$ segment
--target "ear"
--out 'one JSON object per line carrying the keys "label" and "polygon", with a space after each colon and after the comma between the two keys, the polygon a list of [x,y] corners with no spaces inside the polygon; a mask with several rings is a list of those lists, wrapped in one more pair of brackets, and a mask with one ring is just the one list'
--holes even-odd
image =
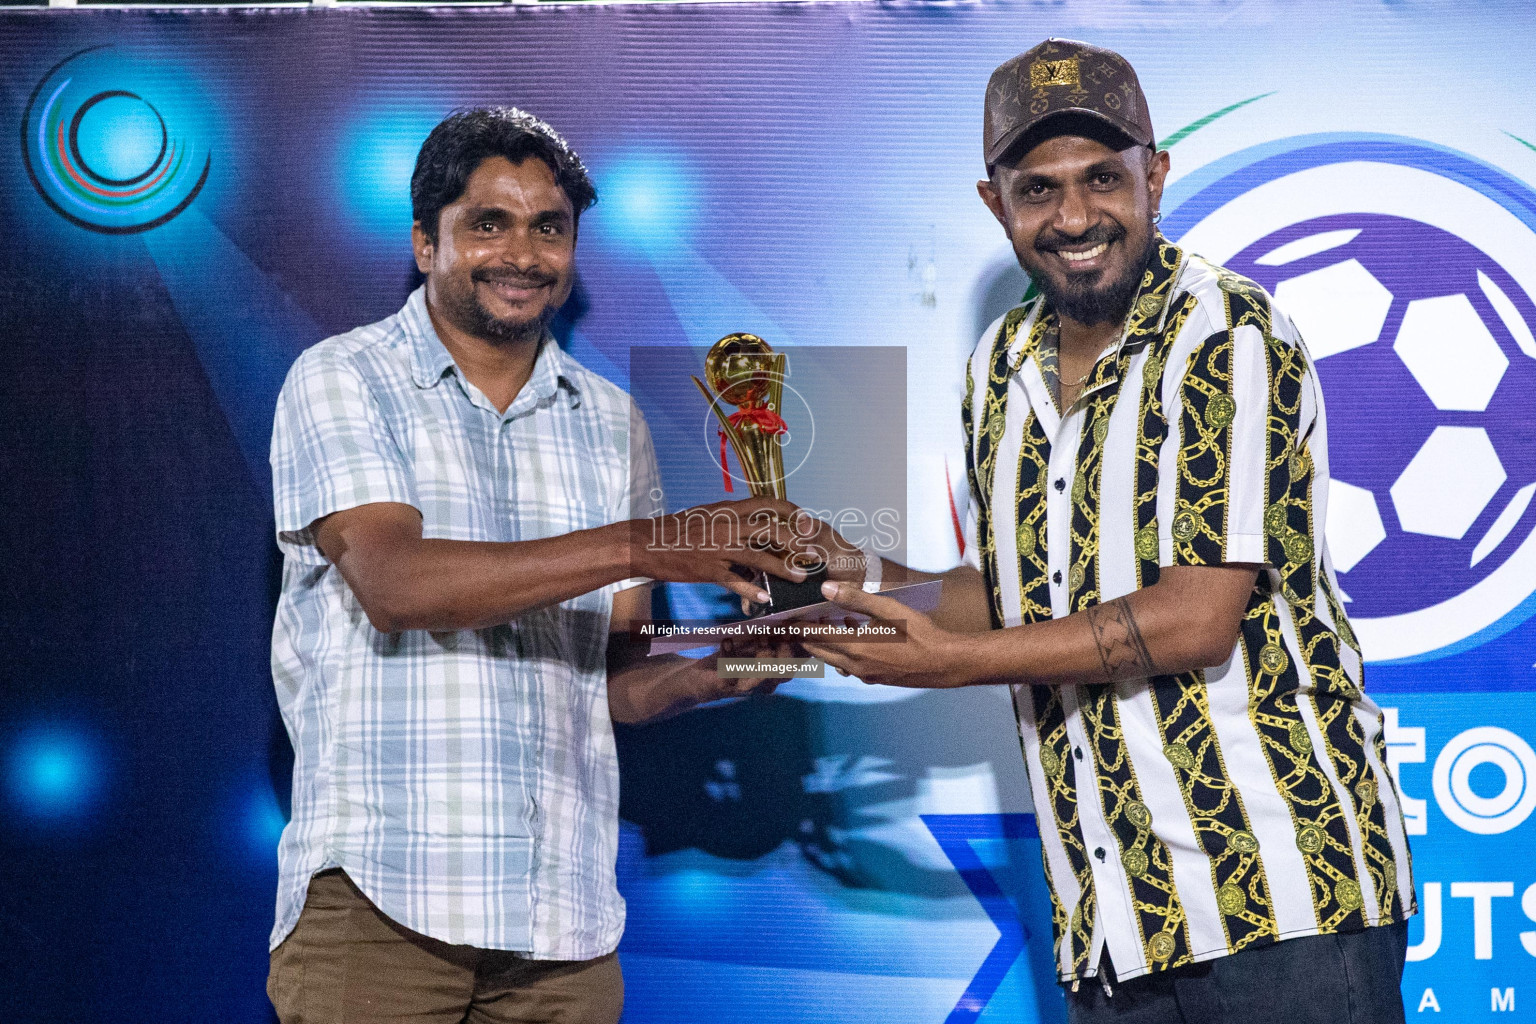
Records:
{"label": "ear", "polygon": [[412,227],[412,246],[415,261],[418,271],[424,275],[429,274],[435,246],[428,236],[420,222],[416,220]]}
{"label": "ear", "polygon": [[977,190],[981,199],[1005,231],[1005,235],[1009,235],[1009,225],[1001,195],[991,180],[982,179],[977,181]]}
{"label": "ear", "polygon": [[1166,150],[1161,150],[1152,154],[1147,162],[1147,179],[1149,191],[1150,205],[1153,211],[1159,210],[1165,182],[1171,166],[1171,160],[1169,154]]}

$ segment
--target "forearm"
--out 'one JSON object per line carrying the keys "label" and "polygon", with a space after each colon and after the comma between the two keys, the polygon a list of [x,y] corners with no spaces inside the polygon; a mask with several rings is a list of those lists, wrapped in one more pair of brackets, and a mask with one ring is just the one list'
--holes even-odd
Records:
{"label": "forearm", "polygon": [[[691,659],[678,655],[636,656],[624,649],[629,645],[617,639],[611,641],[608,683],[608,700],[612,721],[629,724],[638,724],[672,717],[712,698],[717,684],[714,657]],[[612,653],[615,647],[619,647],[619,654]]]}
{"label": "forearm", "polygon": [[957,671],[963,683],[1097,684],[1202,669],[1223,663],[1233,650],[1242,616],[1242,572],[1247,571],[1247,588],[1251,589],[1252,570],[1239,570],[1237,579],[1226,581],[1229,591],[1236,585],[1235,600],[1213,601],[1205,594],[1192,593],[1188,579],[1161,583],[1064,618],[993,631],[957,644]]}
{"label": "forearm", "polygon": [[538,540],[502,543],[415,539],[393,546],[389,556],[348,564],[344,552],[339,563],[373,624],[382,631],[470,629],[496,625],[624,579],[631,574],[627,530],[620,524]]}

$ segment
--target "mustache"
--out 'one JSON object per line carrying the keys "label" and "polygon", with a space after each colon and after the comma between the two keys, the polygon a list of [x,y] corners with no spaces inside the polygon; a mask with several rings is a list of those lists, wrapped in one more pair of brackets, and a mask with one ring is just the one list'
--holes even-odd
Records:
{"label": "mustache", "polygon": [[1053,232],[1037,237],[1034,247],[1037,251],[1054,253],[1067,248],[1091,247],[1103,243],[1111,243],[1123,237],[1126,233],[1123,227],[1112,222],[1101,222],[1076,237],[1063,236]]}
{"label": "mustache", "polygon": [[510,284],[517,287],[534,288],[546,286],[554,283],[556,279],[553,275],[523,273],[511,270],[480,269],[471,273],[472,280],[483,283],[500,284]]}

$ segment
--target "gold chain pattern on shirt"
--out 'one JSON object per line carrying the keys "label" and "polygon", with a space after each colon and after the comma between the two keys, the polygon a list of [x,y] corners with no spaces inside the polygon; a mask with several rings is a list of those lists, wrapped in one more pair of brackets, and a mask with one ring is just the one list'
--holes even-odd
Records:
{"label": "gold chain pattern on shirt", "polygon": [[1186,293],[1181,300],[1176,300],[1165,328],[1148,343],[1146,356],[1142,364],[1140,395],[1141,402],[1137,433],[1134,483],[1136,531],[1134,541],[1138,587],[1146,587],[1156,583],[1160,575],[1161,552],[1157,513],[1157,497],[1159,486],[1159,457],[1168,429],[1163,399],[1163,380],[1169,348],[1198,304],[1196,297]]}
{"label": "gold chain pattern on shirt", "polygon": [[[1126,748],[1113,686],[1082,687],[1082,715],[1095,751],[1101,802],[1129,882],[1140,941],[1154,969],[1164,969],[1191,960],[1187,918],[1174,881],[1172,859],[1166,846],[1151,829],[1151,815],[1142,797]],[[1083,611],[1099,603],[1098,563],[1103,452],[1111,415],[1123,387],[1112,386],[1124,380],[1134,356],[1144,348],[1165,349],[1187,316],[1164,317],[1182,256],[1176,248],[1164,242],[1142,280],[1140,293],[1128,316],[1125,338],[1114,359],[1101,360],[1095,369],[1084,411],[1084,425],[1077,455],[1077,473],[1072,490],[1071,560],[1067,584],[1071,612]]]}
{"label": "gold chain pattern on shirt", "polygon": [[[1016,540],[1020,586],[1021,622],[1045,621],[1052,617],[1048,575],[1046,523],[1051,443],[1035,411],[1031,407],[1026,421],[1016,472]],[[1014,361],[1014,367],[1021,366],[1024,360],[1031,357],[1039,358],[1043,351],[1043,341],[1054,328],[1055,316],[1043,309],[1032,327],[1024,346]],[[1042,364],[1042,374],[1050,369]],[[1048,361],[1054,363],[1053,351]]]}
{"label": "gold chain pattern on shirt", "polygon": [[1191,825],[1210,863],[1217,906],[1230,951],[1235,951],[1278,936],[1267,876],[1242,798],[1231,782],[1214,727],[1203,672],[1198,671],[1152,679],[1152,697],[1166,756],[1174,770]]}
{"label": "gold chain pattern on shirt", "polygon": [[1165,843],[1152,831],[1152,815],[1142,796],[1126,747],[1114,686],[1107,684],[1080,688],[1082,712],[1097,760],[1100,797],[1107,822],[1114,834],[1131,892],[1131,902],[1139,932],[1138,938],[1156,970],[1189,961],[1190,940],[1187,929],[1187,917],[1174,880],[1172,857]]}
{"label": "gold chain pattern on shirt", "polygon": [[1298,706],[1300,680],[1294,661],[1284,653],[1280,618],[1271,594],[1266,599],[1251,606],[1242,624],[1241,641],[1250,674],[1250,716],[1279,791],[1291,810],[1297,847],[1302,854],[1311,884],[1313,905],[1319,926],[1327,930],[1365,926],[1344,811],[1315,758],[1312,738]]}
{"label": "gold chain pattern on shirt", "polygon": [[[1198,342],[1176,370],[1169,365],[1174,345],[1202,301],[1195,293],[1175,293],[1184,254],[1164,240],[1151,263],[1119,349],[1096,362],[1082,407],[1065,563],[1069,611],[1082,611],[1100,601],[1100,502],[1110,417],[1140,352],[1133,488],[1135,577],[1143,588],[1157,582],[1161,565],[1216,565],[1228,561],[1232,429],[1238,411],[1234,385],[1237,328],[1250,326],[1262,334],[1268,377],[1263,558],[1279,576],[1274,591],[1263,573],[1245,612],[1238,646],[1248,686],[1247,712],[1276,790],[1290,812],[1320,931],[1365,925],[1364,900],[1374,895],[1385,921],[1405,917],[1380,786],[1393,786],[1364,760],[1365,732],[1356,713],[1359,690],[1341,664],[1341,644],[1358,649],[1337,595],[1316,563],[1311,454],[1299,433],[1308,366],[1303,348],[1274,338],[1268,297],[1256,284],[1214,267],[1226,315],[1225,328]],[[1064,975],[1086,972],[1099,900],[1081,830],[1078,785],[1095,785],[1116,843],[1147,964],[1155,972],[1212,952],[1192,949],[1186,912],[1174,883],[1171,851],[1160,839],[1131,762],[1118,700],[1136,687],[1148,687],[1163,755],[1173,770],[1187,818],[1207,860],[1228,953],[1276,940],[1280,931],[1258,838],[1225,762],[1202,672],[1078,689],[1078,706],[1094,757],[1080,758],[1070,741],[1061,690],[1041,685],[1029,688],[1050,817],[1081,896],[1075,907],[1065,907],[1051,883],[1057,950],[1066,942]],[[993,521],[1017,532],[1021,622],[1051,618],[1045,522],[1052,442],[1031,409],[1023,423],[1013,511],[989,509],[1011,379],[1026,357],[1045,358],[1039,343],[1056,319],[1042,299],[1011,312],[992,341],[984,396],[972,377],[963,408],[971,485],[978,498],[978,538],[996,626],[1008,616],[999,584]],[[1157,513],[1160,485],[1175,487],[1166,548]],[[1358,877],[1350,830],[1358,832],[1369,878]],[[1176,428],[1175,466],[1159,467],[1165,441]],[[1386,763],[1380,728],[1372,739],[1378,763]],[[1037,314],[1022,345],[1014,345],[1031,312]],[[978,399],[981,429],[970,432]]]}
{"label": "gold chain pattern on shirt", "polygon": [[1096,900],[1088,856],[1080,833],[1078,803],[1078,761],[1073,759],[1059,687],[1033,686],[1032,690],[1036,729],[1040,744],[1040,757],[1056,828],[1081,894],[1078,905],[1069,917],[1053,884],[1051,892],[1057,949],[1070,928],[1072,968],[1074,974],[1085,968],[1090,950],[1096,910]]}
{"label": "gold chain pattern on shirt", "polygon": [[[1342,667],[1335,635],[1315,614],[1317,590],[1324,590],[1334,621],[1348,624],[1328,582],[1317,569],[1312,538],[1318,534],[1312,511],[1312,461],[1304,441],[1298,436],[1305,362],[1302,347],[1286,345],[1273,336],[1269,301],[1262,288],[1236,275],[1222,274],[1220,282],[1227,309],[1228,332],[1205,358],[1214,368],[1230,368],[1232,336],[1238,327],[1251,326],[1262,332],[1270,387],[1265,516],[1266,559],[1280,571],[1281,595],[1293,617],[1309,682],[1307,686],[1287,650],[1274,594],[1260,593],[1250,604],[1241,633],[1251,681],[1250,713],[1281,793],[1291,807],[1298,847],[1308,868],[1318,925],[1328,932],[1367,924],[1347,820],[1352,804],[1373,888],[1389,910],[1397,872],[1382,807],[1367,763],[1342,751],[1364,751],[1364,736],[1351,710],[1359,692]],[[1342,791],[1336,791],[1319,764],[1300,701],[1307,701]],[[1186,389],[1186,411],[1181,426],[1212,418],[1210,398],[1200,407],[1200,389]],[[1196,565],[1204,543],[1198,537],[1186,553]],[[1191,378],[1201,353],[1191,358]],[[1394,885],[1382,889],[1389,872]]]}
{"label": "gold chain pattern on shirt", "polygon": [[[1151,266],[1145,271],[1138,295],[1127,317],[1123,341],[1113,358],[1100,359],[1093,370],[1077,458],[1077,470],[1072,491],[1071,555],[1068,582],[1069,608],[1075,613],[1099,603],[1097,560],[1100,530],[1099,514],[1104,444],[1108,434],[1109,419],[1123,388],[1114,386],[1124,380],[1134,356],[1143,349],[1165,350],[1188,314],[1189,303],[1177,304],[1186,307],[1181,316],[1164,317],[1183,253],[1169,243],[1162,242]],[[1152,487],[1155,493],[1155,455]]]}
{"label": "gold chain pattern on shirt", "polygon": [[995,338],[989,355],[988,382],[978,425],[976,421],[974,376],[967,374],[967,393],[962,403],[962,422],[965,430],[968,477],[973,495],[977,496],[977,530],[978,560],[991,589],[992,599],[989,603],[994,629],[1002,626],[1002,601],[996,561],[996,544],[992,526],[993,512],[990,505],[991,490],[999,446],[1005,429],[1008,380],[1010,376],[1010,349],[1019,328],[1033,306],[1015,307],[1007,314]]}
{"label": "gold chain pattern on shirt", "polygon": [[[1152,702],[1165,752],[1176,774],[1188,817],[1211,864],[1213,886],[1229,948],[1237,950],[1276,933],[1266,879],[1239,795],[1231,784],[1214,734],[1202,673],[1196,672],[1150,680]],[[1150,343],[1142,367],[1135,475],[1135,543],[1139,585],[1148,587],[1159,579],[1161,550],[1157,519],[1159,456],[1168,433],[1162,391],[1169,349],[1198,303],[1193,295],[1185,294],[1176,300],[1166,328]],[[1169,960],[1170,967],[1189,960],[1187,946]]]}

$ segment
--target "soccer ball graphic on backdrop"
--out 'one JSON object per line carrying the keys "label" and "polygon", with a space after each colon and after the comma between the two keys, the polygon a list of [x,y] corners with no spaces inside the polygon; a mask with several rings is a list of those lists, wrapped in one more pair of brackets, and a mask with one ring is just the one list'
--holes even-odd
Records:
{"label": "soccer ball graphic on backdrop", "polygon": [[1536,233],[1493,201],[1477,181],[1384,162],[1341,161],[1280,174],[1219,205],[1189,232],[1188,245],[1263,285],[1297,325],[1317,368],[1326,401],[1331,480],[1325,525],[1330,555],[1369,660],[1445,654],[1490,636],[1489,627],[1524,607],[1536,585],[1536,307],[1536,264],[1529,257]]}
{"label": "soccer ball graphic on backdrop", "polygon": [[1536,488],[1536,455],[1528,423],[1536,393],[1536,347],[1516,302],[1529,308],[1530,300],[1503,268],[1470,244],[1444,230],[1406,218],[1377,215],[1340,215],[1307,221],[1271,234],[1240,253],[1228,266],[1262,283],[1296,322],[1318,367],[1330,420],[1332,484],[1326,525],[1330,551],[1353,615],[1375,618],[1427,607],[1467,589],[1524,534]]}

